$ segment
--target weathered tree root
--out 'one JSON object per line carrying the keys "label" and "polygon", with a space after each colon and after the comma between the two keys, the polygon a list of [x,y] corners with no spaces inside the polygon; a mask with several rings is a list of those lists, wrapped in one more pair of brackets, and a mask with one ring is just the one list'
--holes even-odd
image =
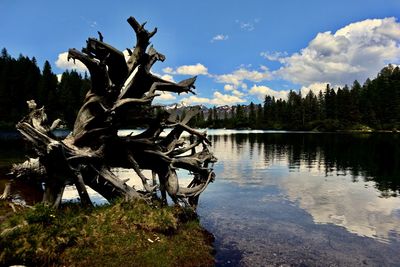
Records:
{"label": "weathered tree root", "polygon": [[[90,187],[110,201],[120,198],[127,200],[154,197],[156,192],[160,192],[163,202],[167,203],[166,194],[176,203],[183,203],[196,207],[199,196],[215,177],[212,166],[217,160],[209,150],[210,143],[206,134],[191,128],[186,124],[200,111],[194,108],[187,113],[185,117],[178,121],[175,112],[155,115],[151,107],[152,100],[157,95],[156,91],[166,91],[178,93],[193,93],[195,77],[176,83],[161,79],[150,72],[152,65],[157,61],[165,61],[165,56],[159,53],[152,47],[147,49],[151,37],[155,35],[157,28],[150,32],[144,28],[145,24],[139,24],[134,17],[129,17],[128,22],[136,34],[136,44],[132,50],[128,50],[129,56],[126,61],[122,52],[103,41],[103,35],[99,32],[99,40],[89,37],[86,47],[79,51],[75,49],[69,49],[68,59],[79,60],[87,67],[90,73],[92,85],[77,116],[72,132],[63,140],[57,140],[52,133],[59,122],[58,119],[49,126],[44,108],[37,109],[35,101],[27,101],[31,112],[16,125],[18,130],[32,145],[38,157],[12,167],[12,172],[15,178],[32,177],[44,185],[43,202],[57,208],[61,201],[65,186],[75,184],[83,205],[92,205],[86,186]],[[118,136],[118,129],[124,126],[122,119],[127,110],[138,111],[129,113],[133,121],[147,121],[148,127],[143,133],[134,136]],[[133,169],[142,181],[145,191],[138,191],[127,184],[110,170],[115,167]],[[187,170],[194,176],[192,181],[187,188],[180,186],[176,171],[178,168]],[[142,173],[144,169],[151,170],[153,182],[158,176],[158,185],[148,185],[149,178]],[[190,136],[190,143],[180,137],[186,131]],[[171,132],[164,137],[160,136],[165,128],[172,128]]]}

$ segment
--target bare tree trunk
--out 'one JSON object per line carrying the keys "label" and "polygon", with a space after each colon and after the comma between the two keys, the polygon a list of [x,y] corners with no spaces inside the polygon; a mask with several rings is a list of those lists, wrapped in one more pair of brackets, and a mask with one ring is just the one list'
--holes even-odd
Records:
{"label": "bare tree trunk", "polygon": [[[99,32],[99,40],[89,37],[86,47],[79,51],[75,49],[69,49],[68,59],[79,60],[87,67],[90,73],[92,85],[78,113],[72,132],[63,140],[56,140],[51,132],[61,120],[57,120],[49,126],[46,115],[43,108],[38,109],[34,100],[28,101],[30,113],[17,124],[17,128],[32,145],[37,154],[37,158],[13,167],[14,176],[19,178],[34,175],[44,184],[43,202],[56,207],[60,204],[65,186],[75,184],[83,205],[93,205],[85,187],[90,187],[110,201],[120,198],[127,200],[154,197],[158,189],[165,204],[167,192],[175,203],[188,203],[195,208],[200,194],[214,178],[213,170],[209,165],[217,160],[209,150],[210,143],[205,132],[201,133],[186,124],[200,111],[194,107],[179,121],[174,111],[155,116],[151,104],[158,91],[167,91],[177,93],[193,93],[195,77],[176,83],[161,79],[150,72],[152,65],[157,61],[165,61],[165,56],[157,52],[153,47],[147,48],[157,29],[150,32],[131,16],[128,20],[136,35],[136,44],[132,49],[128,49],[130,56],[126,61],[122,52],[103,41],[105,37]],[[139,135],[118,136],[118,129],[122,127],[121,120],[127,110],[141,111],[131,119],[138,122],[146,121],[149,128]],[[110,170],[115,167],[133,169],[140,178],[145,190],[138,191],[128,185]],[[179,167],[192,173],[194,178],[187,188],[181,186],[176,171]],[[149,179],[142,172],[146,169],[152,172],[152,185],[147,184]],[[190,133],[190,142],[180,138],[183,132]],[[166,128],[173,128],[165,138],[159,135]],[[155,186],[157,176],[159,185]]]}

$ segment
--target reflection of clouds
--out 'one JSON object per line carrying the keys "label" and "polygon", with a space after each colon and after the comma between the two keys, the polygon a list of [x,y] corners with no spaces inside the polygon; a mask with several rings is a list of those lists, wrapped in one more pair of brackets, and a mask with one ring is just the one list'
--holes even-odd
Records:
{"label": "reflection of clouds", "polygon": [[214,153],[217,157],[219,161],[215,164],[217,175],[217,179],[221,178],[221,179],[233,182],[240,185],[248,185],[249,183],[254,184],[262,182],[266,182],[265,177],[262,173],[258,172],[258,170],[263,170],[267,167],[264,161],[264,158],[262,154],[263,148],[250,156],[250,145],[248,139],[245,138],[239,142],[236,140],[234,134],[229,136],[220,136],[217,138],[214,137],[213,148]]}
{"label": "reflection of clouds", "polygon": [[[275,151],[270,148],[255,142],[253,143],[249,141],[248,131],[245,131],[245,134],[239,136],[230,134],[231,131],[228,131],[229,135],[218,136],[214,136],[213,141],[213,150],[218,160],[216,164],[217,179],[221,179],[232,182],[241,186],[251,185],[254,186],[258,186],[275,185],[279,179],[287,175],[288,171],[287,166],[287,155],[276,155]],[[223,134],[223,130],[218,130],[222,132]]]}
{"label": "reflection of clouds", "polygon": [[[126,183],[131,186],[138,190],[143,190],[143,186],[141,181],[135,172],[131,169],[113,168],[111,171],[116,175],[117,175],[120,180],[124,180],[129,179]],[[76,186],[66,186],[63,196],[63,201],[76,201],[79,199],[79,195],[75,187]],[[89,187],[87,185],[86,187],[89,195],[92,201],[96,204],[102,204],[107,203],[107,200],[98,193]],[[143,170],[143,173],[146,177],[151,179],[151,171]]]}
{"label": "reflection of clouds", "polygon": [[[142,182],[138,175],[134,171],[133,169],[113,168],[110,170],[121,180],[125,180],[129,179],[126,184],[133,187],[137,190],[144,190]],[[79,201],[79,195],[75,187],[76,186],[67,186],[64,191],[63,197],[63,201]],[[179,185],[183,187],[187,186],[193,178],[187,170],[177,169],[177,172],[179,180]],[[90,187],[86,186],[89,196],[94,204],[100,205],[109,202],[104,198],[98,193],[92,189]],[[142,174],[149,179],[148,183],[152,184],[152,174],[150,170],[142,170]],[[158,183],[158,177],[156,182]]]}
{"label": "reflection of clouds", "polygon": [[[62,201],[65,202],[71,202],[69,201],[75,202],[79,201],[79,195],[75,186],[66,186],[65,190],[64,191]],[[93,203],[97,205],[101,205],[109,202],[98,193],[92,189],[88,187],[86,187],[91,200],[92,200]]]}
{"label": "reflection of clouds", "polygon": [[[242,188],[247,187],[255,187],[264,189],[271,185],[279,186],[286,196],[276,195],[274,201],[287,199],[294,202],[311,215],[316,223],[327,224],[329,223],[345,227],[348,231],[363,236],[378,238],[382,241],[386,241],[390,238],[399,238],[400,230],[400,198],[380,198],[381,193],[375,187],[375,182],[362,182],[354,183],[353,180],[365,180],[360,177],[353,177],[350,170],[345,170],[338,173],[334,164],[325,161],[323,149],[317,148],[310,157],[310,151],[298,151],[299,155],[293,156],[294,152],[289,150],[290,146],[286,142],[274,143],[274,139],[269,139],[271,143],[264,143],[263,139],[253,138],[252,131],[224,130],[207,130],[214,145],[211,149],[219,160],[215,165],[215,170],[218,182],[229,182]],[[185,184],[190,176],[185,171],[181,171],[178,175],[180,183]],[[141,187],[140,179],[133,178],[127,183],[138,182],[137,186]],[[136,175],[122,172],[117,175],[132,177]],[[212,193],[213,185],[211,185],[205,194]],[[271,202],[271,195],[262,199]],[[130,134],[130,130],[119,134]],[[150,173],[145,176],[151,177]]]}
{"label": "reflection of clouds", "polygon": [[399,212],[400,202],[400,198],[381,198],[379,192],[373,188],[373,183],[366,183],[365,188],[358,183],[351,182],[351,177],[347,176],[335,177],[324,177],[323,172],[318,176],[312,176],[307,173],[291,173],[287,178],[281,181],[281,186],[285,189],[290,200],[298,202],[300,207],[312,215],[315,223],[332,223],[344,227],[349,231],[363,236],[374,237],[384,241],[388,239],[390,232],[400,233],[400,229],[399,218],[396,218],[396,213]]}
{"label": "reflection of clouds", "polygon": [[259,145],[262,140],[250,141],[251,135],[230,134],[226,136],[214,136],[213,149],[219,160],[216,165],[217,180],[229,181],[241,187],[251,186],[264,187],[271,185],[278,185],[289,200],[295,202],[312,216],[316,223],[326,224],[330,223],[344,227],[349,231],[358,235],[377,238],[383,241],[387,241],[391,233],[400,234],[400,198],[380,198],[381,193],[375,188],[375,182],[352,182],[357,180],[363,181],[362,177],[353,177],[350,170],[337,171],[336,167],[325,162],[323,150],[317,149],[311,157],[307,158],[308,154],[302,154],[296,159],[285,144],[264,143]]}

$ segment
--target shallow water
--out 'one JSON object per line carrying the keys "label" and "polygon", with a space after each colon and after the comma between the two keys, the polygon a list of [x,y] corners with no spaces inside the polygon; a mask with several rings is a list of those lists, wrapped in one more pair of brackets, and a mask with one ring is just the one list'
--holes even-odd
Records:
{"label": "shallow water", "polygon": [[203,225],[216,236],[217,254],[217,265],[228,266],[302,265],[307,266],[400,266],[400,199],[398,195],[400,187],[400,144],[400,136],[387,134],[331,134],[297,133],[235,133],[228,135],[217,135],[212,137],[215,153],[219,160],[214,167],[218,178],[203,194],[200,200],[199,212]]}
{"label": "shallow water", "polygon": [[[214,152],[219,160],[214,166],[217,178],[201,196],[198,211],[202,224],[215,235],[216,258],[218,266],[277,266],[281,265],[308,266],[400,266],[400,260],[400,161],[400,136],[393,134],[335,134],[209,130]],[[4,176],[10,163],[23,160],[25,148],[19,140],[9,139],[0,143],[0,176]],[[100,203],[102,199],[94,199]],[[69,189],[72,196],[74,191]],[[28,194],[21,191],[21,195]]]}

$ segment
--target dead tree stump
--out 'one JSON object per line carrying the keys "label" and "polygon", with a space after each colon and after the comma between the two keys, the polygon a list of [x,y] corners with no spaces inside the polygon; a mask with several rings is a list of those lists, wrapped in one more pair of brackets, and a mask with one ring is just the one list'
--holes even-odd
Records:
{"label": "dead tree stump", "polygon": [[[145,23],[140,24],[131,16],[127,21],[136,33],[136,43],[133,49],[128,49],[129,56],[126,60],[122,52],[103,41],[103,35],[99,32],[99,39],[89,37],[86,47],[79,51],[75,49],[69,49],[68,59],[81,61],[89,71],[91,79],[91,86],[79,111],[72,132],[63,140],[57,140],[51,132],[57,127],[58,119],[49,126],[44,108],[37,109],[35,101],[27,101],[31,112],[16,125],[18,130],[32,145],[38,157],[12,167],[12,173],[19,179],[29,176],[35,176],[44,186],[43,202],[56,207],[60,204],[65,186],[75,184],[83,205],[92,205],[91,201],[86,189],[86,185],[110,201],[120,198],[127,200],[154,197],[159,192],[165,204],[167,193],[175,203],[182,203],[196,207],[199,196],[214,179],[212,164],[217,160],[209,150],[211,144],[205,132],[200,132],[187,125],[191,118],[197,114],[199,110],[193,107],[180,121],[174,112],[155,113],[152,101],[159,91],[167,91],[177,93],[193,93],[195,77],[176,83],[164,80],[149,71],[156,61],[165,61],[165,56],[156,51],[152,46],[148,48],[150,38],[156,34],[157,28],[150,32],[145,27]],[[118,136],[118,130],[124,128],[124,115],[128,109],[135,112],[129,112],[131,121],[147,122],[148,128],[139,135]],[[145,190],[139,191],[128,185],[113,172],[111,168],[124,168],[133,169],[142,181]],[[193,175],[193,179],[187,187],[180,186],[176,169],[186,169]],[[147,183],[151,179],[143,174],[143,170],[151,170],[153,180],[159,180],[156,185]],[[180,138],[183,132],[190,134],[190,141]],[[165,136],[159,135],[167,128],[172,128],[171,132]]]}

